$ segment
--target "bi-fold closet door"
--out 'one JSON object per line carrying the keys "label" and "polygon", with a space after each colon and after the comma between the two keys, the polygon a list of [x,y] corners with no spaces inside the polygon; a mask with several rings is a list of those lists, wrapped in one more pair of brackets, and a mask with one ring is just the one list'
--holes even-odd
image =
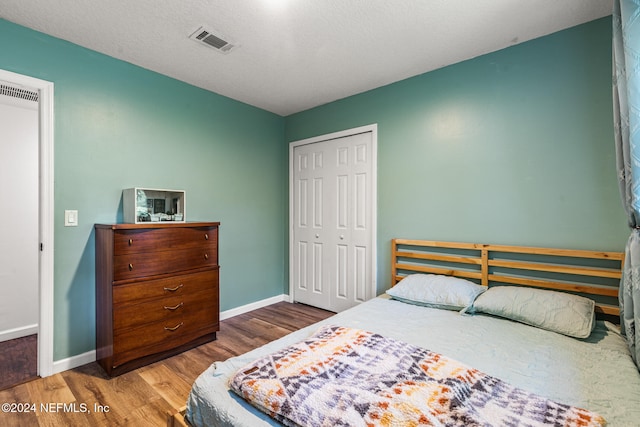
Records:
{"label": "bi-fold closet door", "polygon": [[296,145],[293,149],[292,228],[291,281],[293,297],[295,301],[339,312],[375,296],[375,175],[374,131],[365,131],[359,133]]}

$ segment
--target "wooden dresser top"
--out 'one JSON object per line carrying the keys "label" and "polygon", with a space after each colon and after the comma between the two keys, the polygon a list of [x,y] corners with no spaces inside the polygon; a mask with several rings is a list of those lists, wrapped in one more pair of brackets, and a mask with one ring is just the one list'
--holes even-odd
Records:
{"label": "wooden dresser top", "polygon": [[151,222],[135,224],[131,223],[107,224],[95,224],[95,228],[119,230],[117,229],[139,229],[162,228],[197,227],[208,227],[219,226],[220,222],[178,222],[167,221],[163,222]]}

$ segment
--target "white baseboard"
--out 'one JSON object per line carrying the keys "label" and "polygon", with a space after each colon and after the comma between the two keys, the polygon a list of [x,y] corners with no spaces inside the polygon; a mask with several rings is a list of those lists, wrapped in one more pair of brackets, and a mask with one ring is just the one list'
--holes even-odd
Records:
{"label": "white baseboard", "polygon": [[235,308],[234,309],[226,310],[220,313],[220,320],[224,320],[250,311],[280,302],[285,301],[289,302],[289,296],[285,294],[280,295],[258,301]]}
{"label": "white baseboard", "polygon": [[92,350],[87,352],[64,359],[59,360],[53,362],[53,370],[52,374],[54,374],[78,367],[96,361],[96,350]]}
{"label": "white baseboard", "polygon": [[[253,310],[284,301],[290,302],[289,295],[284,294],[276,296],[228,310],[220,313],[220,320],[224,320]],[[96,350],[92,350],[82,354],[59,360],[53,362],[53,370],[52,374],[54,374],[78,367],[96,361]]]}
{"label": "white baseboard", "polygon": [[0,342],[2,342],[18,338],[24,337],[38,333],[38,324],[29,325],[22,327],[15,328],[3,331],[0,331]]}

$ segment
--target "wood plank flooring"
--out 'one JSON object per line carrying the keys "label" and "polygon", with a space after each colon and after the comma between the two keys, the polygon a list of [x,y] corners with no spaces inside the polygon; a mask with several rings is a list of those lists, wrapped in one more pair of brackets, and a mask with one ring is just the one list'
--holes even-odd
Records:
{"label": "wood plank flooring", "polygon": [[0,425],[15,426],[163,426],[167,423],[166,415],[167,411],[175,411],[184,406],[192,384],[198,376],[214,361],[220,361],[253,349],[301,328],[333,315],[333,313],[305,305],[282,302],[222,321],[218,339],[181,354],[110,379],[95,362],[45,378],[41,378],[0,392],[0,404],[9,404],[16,412],[0,411]]}

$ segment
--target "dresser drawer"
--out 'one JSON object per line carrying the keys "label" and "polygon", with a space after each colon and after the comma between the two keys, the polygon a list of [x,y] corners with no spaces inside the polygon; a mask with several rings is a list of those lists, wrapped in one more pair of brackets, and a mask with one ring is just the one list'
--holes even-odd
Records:
{"label": "dresser drawer", "polygon": [[134,229],[116,230],[114,233],[114,255],[120,255],[138,253],[147,253],[168,250],[181,250],[194,247],[205,248],[213,256],[217,263],[217,239],[218,227],[174,227],[176,228],[154,229]]}
{"label": "dresser drawer", "polygon": [[113,357],[112,362],[114,367],[135,359],[149,355],[169,350],[173,348],[190,342],[197,338],[207,334],[217,332],[218,328],[218,313],[215,307],[209,307],[205,310],[185,312],[183,315],[169,321],[161,321],[122,331],[114,334],[113,345]]}
{"label": "dresser drawer", "polygon": [[114,331],[118,334],[121,330],[135,328],[148,323],[152,323],[164,321],[166,325],[172,326],[178,323],[186,315],[200,311],[212,313],[212,318],[214,317],[213,312],[217,313],[218,301],[218,296],[217,289],[212,286],[207,289],[197,292],[188,292],[183,295],[176,295],[168,297],[141,302],[137,304],[127,304],[119,306],[114,306],[113,313]]}
{"label": "dresser drawer", "polygon": [[112,287],[113,297],[113,305],[118,306],[124,304],[138,304],[142,301],[167,297],[181,297],[209,289],[214,289],[217,293],[218,285],[218,268],[200,272],[179,275],[164,279],[149,280],[120,285],[116,285]]}
{"label": "dresser drawer", "polygon": [[207,267],[212,267],[217,265],[216,255],[211,253],[205,248],[194,247],[196,248],[189,248],[178,251],[167,251],[144,253],[135,253],[124,255],[118,255],[113,257],[113,273],[114,281],[118,281],[171,273],[175,273],[188,270]]}

